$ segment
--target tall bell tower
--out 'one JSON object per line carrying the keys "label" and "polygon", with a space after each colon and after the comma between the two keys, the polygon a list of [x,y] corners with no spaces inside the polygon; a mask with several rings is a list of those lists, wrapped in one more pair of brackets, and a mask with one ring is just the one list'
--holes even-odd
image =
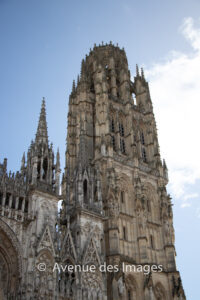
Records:
{"label": "tall bell tower", "polygon": [[[156,125],[148,84],[145,78],[143,70],[136,69],[136,75],[132,81],[125,52],[125,50],[111,44],[95,46],[82,62],[80,76],[73,85],[69,103],[66,160],[65,172],[62,183],[63,203],[61,214],[61,230],[62,234],[61,249],[61,262],[66,263],[99,266],[103,264],[120,266],[117,272],[99,272],[98,268],[94,273],[69,273],[61,274],[59,285],[61,299],[86,299],[131,300],[154,299],[158,300],[186,299],[179,274],[176,267],[175,256],[172,202],[166,188],[168,181],[168,175],[166,163],[161,160],[160,156]],[[148,272],[134,271],[129,266],[162,266],[161,270]]]}

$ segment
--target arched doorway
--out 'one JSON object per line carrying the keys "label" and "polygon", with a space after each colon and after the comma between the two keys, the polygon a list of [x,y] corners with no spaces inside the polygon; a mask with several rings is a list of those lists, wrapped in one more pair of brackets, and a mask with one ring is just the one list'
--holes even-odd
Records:
{"label": "arched doorway", "polygon": [[0,246],[0,299],[4,299],[7,295],[8,285],[9,279],[9,275],[10,271],[8,266],[9,266],[8,262],[6,258],[6,255],[2,250]]}
{"label": "arched doorway", "polygon": [[19,244],[17,238],[14,233],[11,229],[4,221],[0,220],[0,299],[16,299],[19,294],[19,287],[21,275],[21,261],[19,249]]}

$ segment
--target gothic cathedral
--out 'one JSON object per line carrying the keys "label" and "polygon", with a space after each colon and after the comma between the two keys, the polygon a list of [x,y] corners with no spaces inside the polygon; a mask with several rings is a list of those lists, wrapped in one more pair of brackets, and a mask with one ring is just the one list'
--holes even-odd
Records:
{"label": "gothic cathedral", "polygon": [[[82,62],[80,76],[73,85],[69,100],[66,160],[65,169],[60,186],[60,159],[59,150],[55,156],[53,147],[48,140],[45,102],[43,98],[39,121],[35,140],[31,142],[27,155],[23,154],[20,171],[16,173],[7,173],[7,159],[0,166],[0,300],[179,300],[186,300],[179,272],[176,268],[174,238],[172,203],[166,188],[168,181],[168,175],[166,163],[160,157],[156,125],[148,84],[144,76],[144,72],[136,67],[136,76],[131,78],[125,51],[111,44],[95,46]],[[62,205],[58,214],[58,201],[62,199]]]}

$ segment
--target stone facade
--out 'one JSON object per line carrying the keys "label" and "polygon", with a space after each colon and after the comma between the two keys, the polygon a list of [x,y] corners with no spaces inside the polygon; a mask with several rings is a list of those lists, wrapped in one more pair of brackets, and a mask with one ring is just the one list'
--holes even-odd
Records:
{"label": "stone facade", "polygon": [[[56,164],[54,164],[54,153],[51,145],[49,148],[48,140],[45,107],[45,101],[43,100],[37,132],[35,140],[31,144],[27,154],[27,160],[25,163],[25,154],[23,155],[20,172],[7,174],[7,159],[0,167],[0,271],[0,299],[55,299],[57,292],[57,286],[56,282],[57,274],[52,272],[51,267],[58,255],[57,232],[55,229],[55,225],[58,221],[57,209],[59,197],[59,180],[60,172],[59,151],[57,154]],[[40,261],[45,262],[47,266],[47,272],[39,272],[36,266]]]}
{"label": "stone facade", "polygon": [[[0,285],[0,299],[35,299],[84,300],[88,299],[115,300],[121,299],[128,300],[169,300],[186,299],[179,274],[176,267],[175,256],[172,202],[166,188],[168,180],[167,167],[160,157],[156,125],[148,84],[145,79],[143,70],[136,69],[136,75],[132,82],[125,52],[116,45],[103,45],[94,47],[82,62],[80,76],[73,85],[69,101],[66,159],[65,171],[63,175],[60,194],[60,165],[58,152],[54,164],[54,152],[48,141],[45,107],[43,100],[36,138],[29,148],[26,161],[23,155],[21,170],[15,174],[7,174],[6,159],[0,167]],[[85,271],[53,270],[54,265],[61,266],[69,266],[94,267],[94,270]],[[58,199],[62,199],[62,207],[59,214],[57,214]],[[46,267],[46,271],[39,271],[38,266],[44,262]],[[111,271],[102,272],[102,267],[114,267]]]}

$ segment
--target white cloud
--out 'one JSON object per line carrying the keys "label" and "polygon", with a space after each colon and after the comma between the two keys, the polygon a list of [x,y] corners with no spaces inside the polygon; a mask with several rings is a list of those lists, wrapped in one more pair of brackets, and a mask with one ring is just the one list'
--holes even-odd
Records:
{"label": "white cloud", "polygon": [[199,136],[200,122],[200,26],[195,28],[193,19],[187,17],[184,21],[180,29],[181,33],[191,45],[191,53],[184,53],[172,51],[162,63],[156,63],[151,67],[147,68],[146,74],[150,85],[150,90],[153,102],[156,119],[158,126],[158,132],[161,149],[161,154],[166,160],[168,166],[171,188],[175,196],[183,198],[186,191],[186,186],[193,184],[200,178],[200,140]]}
{"label": "white cloud", "polygon": [[193,193],[191,194],[187,194],[182,198],[186,201],[189,199],[199,198],[197,197],[199,196],[198,193]]}
{"label": "white cloud", "polygon": [[191,205],[191,203],[182,203],[181,206],[183,208],[192,206]]}
{"label": "white cloud", "polygon": [[182,199],[183,199],[183,201],[181,205],[181,209],[182,208],[190,207],[191,205],[191,200],[194,199],[198,198],[199,194],[198,196],[198,193],[192,193],[188,194],[185,194]]}
{"label": "white cloud", "polygon": [[192,45],[195,50],[200,51],[200,28],[195,28],[194,24],[194,20],[191,18],[186,18],[183,23],[183,24],[180,28],[184,35]]}

